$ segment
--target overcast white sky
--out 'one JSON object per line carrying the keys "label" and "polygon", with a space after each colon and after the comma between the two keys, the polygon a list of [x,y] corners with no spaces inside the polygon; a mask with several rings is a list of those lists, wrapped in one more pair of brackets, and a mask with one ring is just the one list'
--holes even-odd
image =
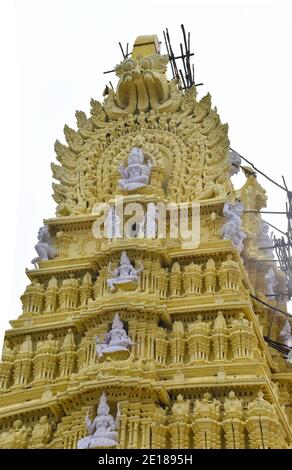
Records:
{"label": "overcast white sky", "polygon": [[[0,87],[1,171],[1,229],[0,338],[9,326],[8,320],[15,318],[21,313],[19,297],[28,283],[25,272],[35,254],[34,249],[38,229],[43,219],[54,215],[55,204],[51,197],[51,175],[50,164],[55,158],[53,147],[55,139],[63,140],[62,130],[65,123],[75,127],[75,109],[89,111],[90,97],[101,99],[104,87],[109,77],[102,72],[110,69],[122,59],[117,42],[132,44],[137,35],[155,33],[163,40],[162,31],[168,26],[174,45],[178,46],[181,39],[180,23],[184,23],[191,35],[192,47],[195,52],[196,81],[205,83],[199,90],[200,97],[210,92],[223,122],[229,123],[231,145],[265,172],[281,182],[281,175],[285,174],[288,184],[292,189],[291,160],[292,65],[291,60],[292,30],[291,0],[127,0],[102,2],[97,0],[0,0],[0,32],[1,64]],[[284,210],[284,200],[282,193],[259,177],[268,190],[270,210]],[[267,219],[285,229],[284,219],[279,216]]]}

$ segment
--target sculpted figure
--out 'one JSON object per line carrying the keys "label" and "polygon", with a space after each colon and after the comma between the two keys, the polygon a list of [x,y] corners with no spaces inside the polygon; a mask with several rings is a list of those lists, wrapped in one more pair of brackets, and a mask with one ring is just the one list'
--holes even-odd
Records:
{"label": "sculpted figure", "polygon": [[239,173],[241,164],[241,159],[237,152],[230,150],[229,153],[229,159],[230,165],[229,176],[231,177],[234,175]]}
{"label": "sculpted figure", "polygon": [[234,391],[230,391],[228,397],[225,401],[224,406],[225,414],[227,418],[237,417],[239,418],[241,417],[243,408],[241,400],[238,399]]}
{"label": "sculpted figure", "polygon": [[285,343],[288,347],[292,347],[292,340],[291,329],[291,325],[289,321],[287,319],[286,321],[283,328],[280,333],[280,335],[283,339]]}
{"label": "sculpted figure", "polygon": [[275,295],[274,288],[277,282],[276,279],[275,273],[273,269],[271,267],[265,276],[266,286],[266,290],[265,295],[269,297],[270,298],[274,298],[274,293]]}
{"label": "sculpted figure", "polygon": [[27,446],[27,440],[30,433],[31,429],[26,427],[20,419],[13,421],[13,428],[8,431],[1,434],[0,441],[0,448],[5,449],[25,449]]}
{"label": "sculpted figure", "polygon": [[38,232],[38,242],[35,246],[35,250],[37,251],[38,257],[37,257],[32,260],[32,264],[36,267],[36,263],[41,260],[47,260],[55,258],[57,254],[56,250],[52,245],[51,237],[49,232],[49,228],[46,224],[45,226],[41,227]]}
{"label": "sculpted figure", "polygon": [[272,235],[273,234],[269,235],[269,226],[266,222],[262,221],[261,224],[260,234],[258,238],[258,246],[261,250],[262,254],[264,254],[269,258],[274,258],[273,249],[273,240]]}
{"label": "sculpted figure", "polygon": [[77,443],[77,448],[79,449],[107,447],[113,447],[118,444],[117,437],[117,429],[119,422],[119,414],[120,416],[119,409],[115,420],[109,413],[110,408],[107,403],[107,399],[104,391],[101,396],[99,404],[97,410],[97,414],[95,418],[91,421],[89,415],[89,410],[85,419],[85,423],[87,428],[88,434],[87,436],[79,439]]}
{"label": "sculpted figure", "polygon": [[129,191],[144,187],[149,184],[150,175],[152,165],[148,159],[147,164],[144,163],[144,157],[143,153],[141,149],[137,147],[133,147],[129,155],[128,160],[128,166],[126,167],[120,164],[119,170],[122,177],[119,181],[119,186],[124,190]]}
{"label": "sculpted figure", "polygon": [[190,404],[190,400],[184,400],[183,396],[180,394],[179,394],[175,403],[173,404],[172,409],[172,414],[177,416],[180,415],[187,415],[189,414]]}
{"label": "sculpted figure", "polygon": [[226,223],[222,226],[221,234],[224,240],[231,240],[234,246],[238,248],[241,253],[243,246],[243,242],[246,236],[241,230],[241,223],[242,225],[241,217],[243,213],[244,207],[240,202],[232,203],[227,202],[224,204],[223,213],[224,217],[227,219]]}
{"label": "sculpted figure", "polygon": [[126,290],[133,290],[137,288],[138,284],[138,274],[144,269],[142,264],[139,269],[134,268],[129,259],[127,255],[126,251],[123,251],[121,255],[120,262],[120,266],[116,268],[112,273],[111,270],[111,263],[109,266],[109,273],[112,277],[107,280],[107,283],[111,291],[115,291],[115,290],[120,288]]}
{"label": "sculpted figure", "polygon": [[128,336],[124,328],[123,327],[123,323],[120,319],[118,312],[114,318],[111,329],[102,342],[96,336],[96,353],[98,357],[102,357],[104,353],[108,353],[118,351],[123,351],[128,350],[131,345],[133,345],[132,341]]}
{"label": "sculpted figure", "polygon": [[48,416],[41,416],[40,420],[39,421],[34,427],[32,433],[32,441],[36,446],[40,446],[46,444],[50,441],[52,430],[52,428],[48,420]]}

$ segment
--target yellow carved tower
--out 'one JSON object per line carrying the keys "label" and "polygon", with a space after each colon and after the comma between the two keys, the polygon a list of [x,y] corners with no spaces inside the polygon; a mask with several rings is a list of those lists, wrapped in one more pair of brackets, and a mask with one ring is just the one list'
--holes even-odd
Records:
{"label": "yellow carved tower", "polygon": [[[6,333],[0,368],[0,448],[94,448],[112,446],[122,449],[203,448],[287,448],[291,446],[292,400],[291,387],[292,367],[281,354],[267,345],[264,335],[281,342],[281,331],[290,327],[290,319],[253,300],[255,295],[269,305],[276,306],[273,289],[276,284],[285,290],[285,275],[276,266],[272,253],[261,244],[265,236],[263,222],[258,211],[266,205],[266,195],[252,170],[245,168],[246,182],[240,190],[234,190],[231,178],[241,165],[230,155],[227,124],[222,124],[209,94],[198,101],[196,85],[184,86],[177,77],[169,81],[166,72],[169,56],[161,54],[157,36],[140,36],[135,42],[132,53],[114,68],[119,79],[116,89],[106,86],[103,103],[91,99],[90,118],[83,111],[76,111],[77,130],[64,126],[66,145],[57,141],[55,147],[58,163],[52,163],[54,198],[57,204],[56,217],[44,221],[36,248],[35,268],[26,272],[30,282],[21,298],[23,311]],[[181,234],[171,237],[168,230],[178,207],[190,215],[194,201],[201,209],[197,217],[200,239],[193,247]],[[131,210],[138,207],[153,218],[131,220]],[[116,236],[121,227],[121,213],[131,236]],[[100,226],[102,207],[110,207]],[[164,218],[167,231],[163,233],[159,222]],[[100,440],[100,429],[108,442]],[[279,307],[286,312],[284,299]],[[147,226],[153,235],[146,236]]]}

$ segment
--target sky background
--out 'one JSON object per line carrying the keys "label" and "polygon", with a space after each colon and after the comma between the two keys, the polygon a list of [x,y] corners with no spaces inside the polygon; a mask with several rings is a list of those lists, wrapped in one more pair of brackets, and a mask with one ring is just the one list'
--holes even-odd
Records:
{"label": "sky background", "polygon": [[[163,40],[163,30],[168,27],[174,48],[177,52],[181,36],[180,24],[184,23],[187,31],[191,31],[191,45],[195,55],[196,82],[205,83],[198,89],[200,98],[210,91],[213,105],[217,106],[222,122],[228,122],[231,145],[263,171],[281,183],[281,175],[285,175],[288,186],[292,189],[291,158],[292,65],[291,60],[292,28],[292,5],[290,0],[150,0],[144,1],[130,0],[101,2],[97,0],[0,0],[0,59],[1,63],[0,84],[1,180],[1,217],[0,342],[10,320],[17,318],[21,312],[20,296],[28,283],[25,270],[36,255],[34,247],[43,218],[53,217],[55,209],[51,186],[52,180],[50,164],[55,158],[53,146],[56,138],[64,142],[63,129],[65,123],[75,128],[75,110],[89,111],[90,97],[101,100],[104,88],[109,79],[116,84],[114,76],[103,75],[103,71],[111,69],[123,59],[117,42],[131,46],[138,35],[156,34]],[[268,210],[284,210],[285,194],[259,176],[259,181],[267,188],[269,199]],[[287,228],[283,216],[273,216],[266,219],[280,228]]]}

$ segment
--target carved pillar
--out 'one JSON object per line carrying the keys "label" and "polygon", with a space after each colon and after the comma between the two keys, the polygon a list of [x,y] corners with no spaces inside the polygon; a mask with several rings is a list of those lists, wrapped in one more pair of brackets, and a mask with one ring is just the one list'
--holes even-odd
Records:
{"label": "carved pillar", "polygon": [[173,264],[171,272],[169,276],[170,292],[170,297],[176,297],[180,296],[181,292],[182,276],[179,263],[178,264],[177,262]]}
{"label": "carved pillar", "polygon": [[59,360],[60,376],[70,376],[74,370],[75,365],[76,353],[75,348],[76,350],[74,335],[71,329],[69,329],[67,334],[64,340],[61,350],[59,354]]}
{"label": "carved pillar", "polygon": [[155,360],[159,363],[165,366],[167,354],[168,342],[166,339],[166,332],[167,331],[162,328],[158,328],[156,331],[155,336]]}
{"label": "carved pillar", "polygon": [[217,276],[215,264],[215,262],[212,258],[207,261],[207,262],[205,271],[203,277],[204,278],[205,292],[207,294],[213,294],[216,292],[217,288]]}
{"label": "carved pillar", "polygon": [[238,262],[232,260],[232,255],[227,255],[227,261],[222,262],[219,270],[218,271],[219,283],[221,292],[238,292],[240,283],[240,270]]}
{"label": "carved pillar", "polygon": [[159,294],[161,298],[165,299],[167,298],[168,286],[168,276],[169,274],[167,270],[162,268],[159,270],[158,277],[158,286]]}
{"label": "carved pillar", "polygon": [[267,402],[263,397],[263,393],[259,392],[257,398],[252,402],[248,406],[246,426],[248,432],[249,442],[249,447],[258,449],[279,448],[286,448],[287,446],[284,439],[284,433],[278,417],[276,413],[274,405]]}
{"label": "carved pillar", "polygon": [[40,341],[37,346],[37,349],[33,360],[34,372],[34,380],[37,381],[42,381],[40,380],[48,381],[52,380],[55,376],[57,363],[58,341],[54,340],[52,334],[50,333],[45,341]]}
{"label": "carved pillar", "polygon": [[140,420],[141,432],[141,443],[139,447],[139,448],[144,449],[149,449],[151,448],[150,443],[150,436],[151,424],[152,420],[151,417],[145,417]]}
{"label": "carved pillar", "polygon": [[77,308],[78,304],[79,296],[79,284],[78,280],[73,278],[74,277],[70,277],[70,279],[67,279],[62,282],[62,286],[59,290],[59,297],[60,311],[64,311],[73,309]]}
{"label": "carved pillar", "polygon": [[0,366],[0,390],[4,390],[8,388],[10,384],[10,382],[12,378],[12,373],[14,357],[14,353],[12,349],[11,350],[9,341],[5,340],[3,348],[1,361]]}
{"label": "carved pillar", "polygon": [[173,325],[172,333],[170,334],[170,338],[169,342],[170,346],[172,361],[174,363],[183,363],[184,359],[185,347],[185,343],[183,326],[182,322],[176,321],[175,321]]}
{"label": "carved pillar", "polygon": [[224,404],[224,418],[225,418],[222,422],[222,426],[224,430],[226,443],[226,448],[231,449],[241,449],[245,448],[244,422],[242,421],[243,415],[243,405],[241,400],[237,399],[235,393],[232,391],[230,391],[229,395]]}
{"label": "carved pillar", "polygon": [[169,423],[168,429],[170,433],[171,439],[171,448],[178,449],[182,449],[189,448],[190,435],[189,414],[189,406],[190,408],[189,400],[185,400],[182,395],[178,395],[176,400],[172,407],[171,414],[169,418],[170,425]]}
{"label": "carved pillar", "polygon": [[43,286],[37,281],[33,281],[31,285],[27,286],[25,291],[21,298],[23,310],[23,314],[38,314],[42,312],[44,295]]}
{"label": "carved pillar", "polygon": [[58,243],[58,254],[60,258],[67,258],[69,255],[69,250],[70,242],[74,240],[73,239],[72,235],[69,235],[62,231],[60,231],[56,233],[56,239]]}
{"label": "carved pillar", "polygon": [[166,444],[167,426],[165,425],[167,416],[166,415],[166,409],[156,407],[154,414],[152,418],[151,431],[151,448],[156,449],[161,449],[166,448]]}
{"label": "carved pillar", "polygon": [[246,357],[253,358],[257,342],[256,337],[250,324],[248,320],[245,319],[243,314],[241,312],[238,319],[233,320],[230,332],[230,338],[233,355],[234,359],[242,358]]}
{"label": "carved pillar", "polygon": [[51,313],[56,311],[57,305],[58,286],[58,282],[56,278],[52,277],[49,282],[46,290],[44,295],[45,299],[45,313]]}
{"label": "carved pillar", "polygon": [[209,328],[210,330],[209,324],[201,321],[202,317],[199,314],[198,320],[194,323],[188,325],[188,339],[187,337],[189,355],[190,361],[207,361],[209,357],[210,343]]}
{"label": "carved pillar", "polygon": [[92,290],[92,281],[91,276],[89,272],[87,272],[83,277],[82,285],[80,287],[80,303],[81,307],[86,307],[88,304],[89,299],[91,298]]}
{"label": "carved pillar", "polygon": [[30,336],[27,336],[21,346],[14,362],[14,385],[16,386],[20,385],[21,386],[29,385],[28,384],[31,378],[32,366],[33,349],[32,348],[32,341]]}
{"label": "carved pillar", "polygon": [[212,399],[212,396],[207,391],[204,395],[202,400],[196,400],[194,410],[194,422],[192,423],[192,427],[194,435],[194,447],[199,449],[217,449],[221,448],[221,423],[219,422],[220,412],[220,403],[216,399]]}
{"label": "carved pillar", "polygon": [[185,294],[190,294],[201,295],[202,291],[202,283],[203,279],[201,266],[192,263],[184,268],[183,281]]}
{"label": "carved pillar", "polygon": [[227,356],[228,344],[228,334],[226,322],[222,312],[218,312],[218,314],[215,320],[213,329],[212,334],[212,340],[215,358],[215,360],[226,360]]}

